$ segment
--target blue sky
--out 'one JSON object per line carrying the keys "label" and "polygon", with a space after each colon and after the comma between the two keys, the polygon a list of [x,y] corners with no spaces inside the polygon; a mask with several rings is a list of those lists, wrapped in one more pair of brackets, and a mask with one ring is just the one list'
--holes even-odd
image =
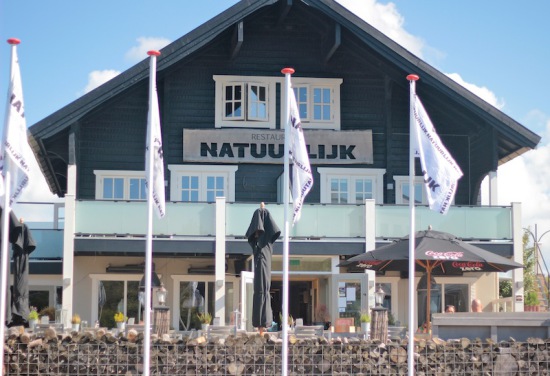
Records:
{"label": "blue sky", "polygon": [[[522,202],[524,227],[538,224],[540,234],[550,228],[550,178],[548,173],[550,164],[550,148],[548,137],[550,125],[550,75],[547,69],[550,62],[550,24],[547,20],[550,9],[550,2],[539,0],[525,2],[505,0],[498,2],[467,0],[456,2],[436,0],[397,0],[392,2],[369,0],[338,0],[344,5],[390,37],[441,71],[447,74],[530,129],[543,137],[539,147],[499,169],[499,203]],[[0,87],[7,93],[10,48],[5,41],[11,37],[18,37],[22,42],[18,49],[21,68],[27,121],[29,126],[66,105],[100,83],[146,58],[146,50],[160,47],[178,38],[237,2],[233,0],[206,0],[191,2],[178,0],[144,1],[118,0],[114,1],[96,0],[92,2],[51,0],[46,2],[20,0],[0,2],[0,44],[0,76]],[[4,117],[4,106],[0,106],[0,115]],[[550,256],[550,234],[548,251]]]}

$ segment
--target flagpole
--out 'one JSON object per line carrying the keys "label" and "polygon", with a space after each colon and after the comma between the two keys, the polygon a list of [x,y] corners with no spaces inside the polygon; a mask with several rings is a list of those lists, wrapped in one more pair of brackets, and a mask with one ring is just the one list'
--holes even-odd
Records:
{"label": "flagpole", "polygon": [[[4,147],[7,138],[8,130],[8,122],[10,111],[10,98],[8,98],[6,113],[6,121],[4,125],[2,144],[3,176],[4,193],[3,202],[3,207],[1,219],[1,242],[0,246],[1,258],[1,265],[0,310],[0,337],[2,344],[5,337],[6,307],[7,307],[7,285],[9,277],[9,251],[8,247],[9,239],[9,231],[10,201],[11,173],[9,168],[10,162]],[[15,38],[11,38],[6,41],[11,45],[10,84],[10,95],[13,88],[14,72],[16,61],[16,49],[21,40]],[[0,369],[3,370],[4,364],[4,350],[0,351]]]}
{"label": "flagpole", "polygon": [[296,71],[292,68],[285,68],[280,71],[285,75],[285,94],[286,99],[284,107],[284,147],[284,178],[283,182],[284,214],[283,256],[283,279],[282,332],[283,336],[282,341],[282,375],[285,376],[288,374],[288,320],[289,280],[289,272],[288,268],[289,260],[289,220],[288,216],[289,200],[289,144],[290,110],[290,99],[289,92],[291,89],[291,75]]}
{"label": "flagpole", "polygon": [[414,368],[414,323],[415,291],[414,285],[415,279],[415,192],[414,188],[415,166],[415,152],[417,148],[416,133],[413,108],[415,93],[415,83],[420,77],[411,73],[407,78],[410,83],[410,128],[409,151],[409,198],[410,218],[409,241],[409,282],[408,286],[409,294],[408,321],[409,325],[408,356],[408,375],[411,376],[415,375]]}
{"label": "flagpole", "polygon": [[150,57],[149,96],[148,127],[147,138],[148,136],[148,148],[147,150],[149,165],[147,172],[148,189],[147,190],[147,222],[146,245],[145,272],[145,305],[144,316],[143,369],[143,375],[148,376],[150,373],[151,316],[151,303],[152,299],[151,294],[152,256],[153,209],[153,175],[154,169],[152,166],[154,158],[155,149],[153,146],[152,133],[151,129],[154,119],[154,110],[152,109],[153,97],[156,93],[156,58],[160,55],[159,51],[152,50],[147,52]]}

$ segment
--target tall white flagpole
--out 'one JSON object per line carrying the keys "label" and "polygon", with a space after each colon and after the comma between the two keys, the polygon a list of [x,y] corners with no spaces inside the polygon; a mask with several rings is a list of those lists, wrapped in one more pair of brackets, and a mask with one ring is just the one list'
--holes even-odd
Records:
{"label": "tall white flagpole", "polygon": [[[4,196],[2,201],[1,232],[0,250],[1,254],[0,293],[0,339],[3,343],[5,332],[6,310],[7,304],[7,286],[9,275],[9,221],[11,209],[11,203],[22,191],[28,185],[29,162],[32,152],[28,146],[26,122],[24,116],[24,109],[21,78],[16,48],[21,40],[14,38],[6,40],[11,46],[10,80],[8,94],[1,150],[1,160],[0,166],[1,170],[0,183]],[[0,370],[4,364],[4,353],[3,349],[0,353]],[[15,184],[12,191],[12,179],[15,179]],[[5,148],[8,143],[11,149]]]}
{"label": "tall white flagpole", "polygon": [[414,332],[415,283],[415,192],[414,186],[415,168],[415,155],[417,147],[416,127],[414,119],[414,113],[413,109],[415,92],[415,83],[420,77],[411,73],[407,78],[410,83],[410,134],[409,147],[410,151],[409,156],[409,198],[410,218],[409,241],[409,280],[408,289],[409,295],[408,318],[409,327],[408,330],[408,375],[411,376],[415,375],[414,368]]}
{"label": "tall white flagpole", "polygon": [[284,224],[283,247],[283,283],[282,326],[282,375],[285,376],[288,374],[288,322],[289,310],[288,306],[289,294],[289,272],[288,268],[289,260],[289,221],[288,217],[289,199],[289,145],[290,123],[290,99],[289,92],[291,90],[291,75],[296,71],[292,68],[285,68],[280,71],[285,75],[285,97],[286,99],[283,112],[284,116],[284,176],[283,180],[284,204]]}
{"label": "tall white flagpole", "polygon": [[[148,139],[147,142],[148,147],[147,152],[147,157],[149,162],[147,172],[147,180],[148,184],[147,191],[147,222],[146,245],[145,270],[145,298],[144,321],[143,364],[143,375],[148,376],[150,373],[150,355],[151,333],[151,303],[152,299],[151,294],[152,256],[153,209],[153,176],[154,172],[153,163],[155,150],[152,139]],[[156,58],[160,55],[159,51],[152,50],[147,52],[150,57],[149,94],[148,128],[147,137],[151,138],[153,132],[149,129],[155,120],[155,116],[154,112],[159,110],[153,108],[153,96],[157,96],[156,89]]]}

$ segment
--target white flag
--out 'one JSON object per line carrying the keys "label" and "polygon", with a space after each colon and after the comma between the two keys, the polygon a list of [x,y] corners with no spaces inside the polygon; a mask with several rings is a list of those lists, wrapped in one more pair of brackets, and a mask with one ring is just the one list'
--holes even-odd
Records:
{"label": "white flag", "polygon": [[464,175],[460,168],[443,144],[437,134],[435,129],[418,96],[414,94],[413,116],[416,127],[417,151],[420,158],[423,176],[430,209],[443,214],[447,213],[456,193],[458,179]]}
{"label": "white flag", "polygon": [[[149,172],[152,167],[153,175],[152,182],[147,181],[147,189],[152,189],[153,203],[156,208],[156,211],[159,218],[163,218],[165,214],[165,198],[164,175],[163,152],[158,99],[156,84],[156,79],[153,79],[151,84],[155,86],[150,89],[149,108],[149,112],[147,130],[146,153],[146,175],[148,180],[150,175]],[[149,158],[149,147],[153,146],[153,157],[152,164]],[[152,68],[150,73],[156,75],[156,69]],[[150,64],[157,65],[153,63],[153,57]]]}
{"label": "white flag", "polygon": [[298,109],[293,89],[291,87],[288,91],[290,98],[290,126],[289,149],[289,156],[290,160],[293,164],[292,173],[293,171],[292,189],[291,189],[293,200],[293,224],[297,222],[300,218],[303,203],[306,196],[312,187],[313,183],[313,178],[311,169],[309,159]]}
{"label": "white flag", "polygon": [[[24,107],[20,69],[15,46],[12,46],[12,56],[10,76],[10,80],[5,118],[3,140],[1,147],[0,158],[0,170],[3,177],[9,169],[11,180],[9,190],[9,203],[10,207],[23,190],[29,183],[30,168],[34,155],[28,143],[26,121],[24,113]],[[5,195],[6,189],[4,183],[4,177],[0,180],[0,195]]]}

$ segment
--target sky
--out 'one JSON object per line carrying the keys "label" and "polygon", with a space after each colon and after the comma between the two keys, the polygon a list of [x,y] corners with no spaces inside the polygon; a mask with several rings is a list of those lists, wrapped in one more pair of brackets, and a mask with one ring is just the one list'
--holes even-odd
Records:
{"label": "sky", "polygon": [[[546,261],[550,263],[550,225],[550,75],[547,70],[550,60],[550,23],[546,20],[550,10],[550,2],[543,0],[525,2],[508,0],[498,2],[473,0],[452,1],[430,0],[339,0],[340,3],[419,57],[542,137],[537,148],[500,167],[498,171],[498,205],[522,202],[522,227],[529,227],[534,234],[536,224]],[[32,125],[147,57],[146,52],[151,49],[159,49],[235,4],[236,0],[206,0],[191,2],[178,0],[146,1],[123,0],[109,1],[18,0],[0,2],[0,44],[0,78],[0,89],[7,93],[10,58],[10,48],[6,41],[10,37],[20,38],[21,42],[17,49],[21,68],[27,125]],[[43,189],[29,189],[21,199],[28,201],[52,199]],[[5,107],[0,105],[0,116],[4,119]]]}

